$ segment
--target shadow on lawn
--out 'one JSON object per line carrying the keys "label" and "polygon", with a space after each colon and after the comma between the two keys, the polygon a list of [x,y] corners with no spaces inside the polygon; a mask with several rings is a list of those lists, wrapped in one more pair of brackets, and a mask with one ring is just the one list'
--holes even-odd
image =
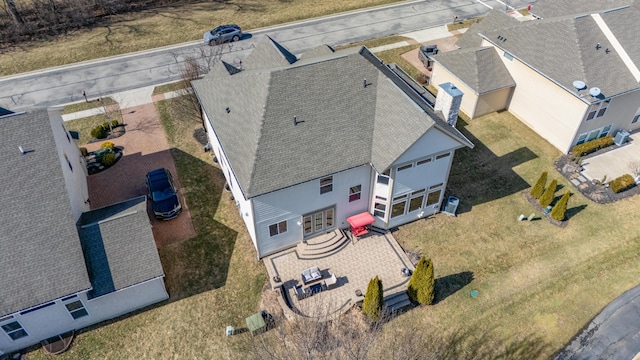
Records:
{"label": "shadow on lawn", "polygon": [[497,156],[478,139],[465,128],[467,124],[464,119],[458,118],[457,127],[475,146],[473,149],[465,148],[456,151],[448,186],[448,192],[461,199],[457,212],[462,213],[470,211],[473,206],[504,197],[523,190],[531,186],[512,169],[516,166],[538,157],[529,148],[523,147],[501,156]]}
{"label": "shadow on lawn", "polygon": [[434,304],[438,303],[459,290],[470,283],[474,278],[473,272],[467,271],[448,275],[435,279],[435,293]]}
{"label": "shadow on lawn", "polygon": [[175,148],[171,151],[177,167],[182,188],[189,189],[185,195],[196,233],[196,237],[180,242],[171,244],[158,249],[165,274],[165,281],[170,297],[169,302],[174,301],[224,286],[226,282],[232,253],[234,248],[238,233],[214,219],[219,207],[221,196],[231,194],[223,192],[224,178],[220,171],[209,164],[189,154]]}

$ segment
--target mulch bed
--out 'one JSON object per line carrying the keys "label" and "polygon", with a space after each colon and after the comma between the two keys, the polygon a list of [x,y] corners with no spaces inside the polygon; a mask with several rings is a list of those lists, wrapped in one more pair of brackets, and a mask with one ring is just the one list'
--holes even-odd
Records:
{"label": "mulch bed", "polygon": [[538,212],[552,224],[562,228],[566,227],[568,224],[567,220],[560,221],[553,219],[549,214],[544,214],[544,210],[539,204],[538,200],[530,196],[530,189],[523,191],[522,193],[530,203],[536,210]]}
{"label": "mulch bed", "polygon": [[[577,186],[570,182],[582,175],[580,171],[581,167],[577,165],[570,155],[562,155],[554,164],[556,170],[561,174],[582,194],[589,199],[597,203],[602,204],[612,203],[619,200],[633,196],[640,193],[640,186],[635,186],[629,189],[619,193],[614,193],[610,188],[599,183],[595,184],[590,181],[584,182]],[[618,148],[618,146],[611,146],[583,157],[583,161],[589,158]]]}

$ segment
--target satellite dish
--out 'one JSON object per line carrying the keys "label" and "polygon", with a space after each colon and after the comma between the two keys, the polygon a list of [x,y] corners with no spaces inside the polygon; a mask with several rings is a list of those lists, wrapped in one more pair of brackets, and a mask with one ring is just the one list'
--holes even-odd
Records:
{"label": "satellite dish", "polygon": [[597,87],[593,87],[589,90],[589,94],[594,97],[598,97],[601,93],[601,90]]}
{"label": "satellite dish", "polygon": [[578,90],[582,90],[586,88],[586,86],[585,82],[578,80],[577,80],[573,82],[573,86]]}

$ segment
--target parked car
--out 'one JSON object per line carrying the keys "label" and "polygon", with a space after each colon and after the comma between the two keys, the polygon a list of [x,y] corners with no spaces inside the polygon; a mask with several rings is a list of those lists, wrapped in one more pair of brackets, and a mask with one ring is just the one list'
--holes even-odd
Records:
{"label": "parked car", "polygon": [[182,209],[179,199],[177,195],[177,190],[174,184],[171,173],[166,168],[160,168],[149,172],[146,176],[146,184],[148,191],[148,196],[151,201],[154,214],[156,218],[164,220],[172,219],[178,216]]}
{"label": "parked car", "polygon": [[429,59],[429,56],[438,54],[438,50],[437,45],[422,45],[419,50],[418,55],[419,60],[423,63],[424,67],[430,70],[431,70],[432,65],[432,61],[433,60]]}
{"label": "parked car", "polygon": [[219,26],[210,31],[206,32],[203,39],[205,45],[214,45],[221,44],[228,41],[237,41],[241,39],[242,35],[241,29],[238,25],[234,24],[228,24]]}

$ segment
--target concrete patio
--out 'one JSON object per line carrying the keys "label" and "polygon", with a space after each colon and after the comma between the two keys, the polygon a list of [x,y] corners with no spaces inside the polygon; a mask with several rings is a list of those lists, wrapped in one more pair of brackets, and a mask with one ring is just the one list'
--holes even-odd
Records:
{"label": "concrete patio", "polygon": [[625,174],[629,174],[633,175],[628,163],[635,161],[640,161],[640,133],[636,133],[631,135],[628,142],[622,146],[612,145],[613,149],[602,154],[584,159],[582,163],[583,170],[582,175],[590,180],[601,180],[606,176],[607,180],[612,180]]}
{"label": "concrete patio", "polygon": [[[345,312],[354,305],[363,300],[369,281],[376,276],[381,279],[384,291],[385,305],[391,312],[410,304],[405,290],[410,277],[402,276],[401,269],[407,268],[413,271],[414,267],[409,258],[393,237],[390,232],[382,233],[371,231],[366,235],[353,241],[350,236],[341,230],[336,230],[322,236],[308,240],[306,244],[302,242],[296,247],[274,254],[263,259],[273,289],[279,289],[284,297],[281,302],[284,311],[304,316],[320,318],[332,317]],[[295,295],[294,289],[296,285],[304,285],[301,277],[302,271],[315,266],[321,270],[323,280],[335,274],[337,278],[336,286],[299,300]]]}

